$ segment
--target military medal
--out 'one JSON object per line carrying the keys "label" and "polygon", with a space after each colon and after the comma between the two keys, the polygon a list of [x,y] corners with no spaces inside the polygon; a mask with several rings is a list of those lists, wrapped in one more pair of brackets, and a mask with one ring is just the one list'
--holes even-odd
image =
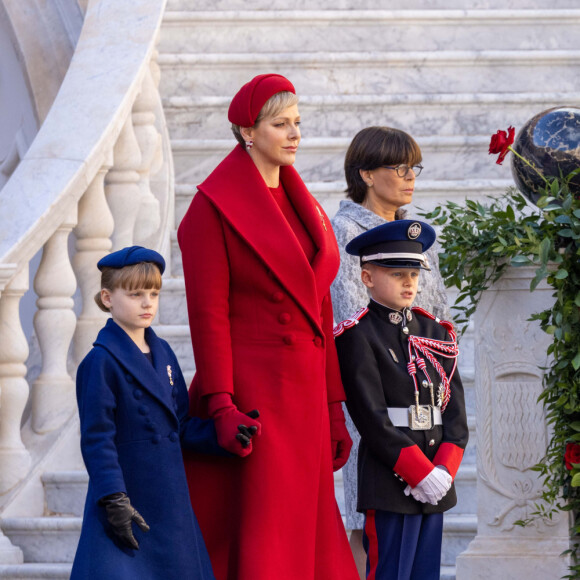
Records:
{"label": "military medal", "polygon": [[166,370],[167,368],[167,372],[169,379],[170,385],[173,386],[174,384],[172,376],[172,369],[170,365],[167,365]]}
{"label": "military medal", "polygon": [[390,348],[388,349],[395,363],[398,363],[399,361],[393,349]]}
{"label": "military medal", "polygon": [[438,390],[437,393],[437,405],[440,409],[442,407],[444,400],[445,393],[445,389],[442,384],[439,384]]}

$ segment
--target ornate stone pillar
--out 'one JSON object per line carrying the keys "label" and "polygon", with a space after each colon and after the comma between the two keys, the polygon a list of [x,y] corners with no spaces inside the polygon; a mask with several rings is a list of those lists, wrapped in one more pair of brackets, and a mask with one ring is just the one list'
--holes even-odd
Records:
{"label": "ornate stone pillar", "polygon": [[102,166],[80,201],[78,209],[79,216],[78,223],[74,230],[76,238],[76,252],[72,260],[73,267],[80,290],[82,301],[82,310],[78,317],[73,342],[73,362],[75,369],[90,349],[100,329],[108,316],[99,309],[94,300],[94,295],[100,290],[100,273],[97,268],[97,262],[111,250],[112,244],[110,238],[114,229],[114,221],[106,200],[104,188],[104,178],[112,163],[112,159],[109,163]]}
{"label": "ornate stone pillar", "polygon": [[[2,293],[0,300],[0,468],[0,494],[5,493],[14,487],[28,473],[31,463],[31,458],[21,439],[21,428],[22,416],[29,394],[29,387],[25,378],[27,369],[25,364],[29,354],[28,343],[20,322],[19,309],[20,300],[29,287],[29,274],[27,266],[14,276]],[[0,553],[2,548],[0,543]]]}
{"label": "ornate stone pillar", "polygon": [[76,317],[73,310],[74,304],[72,296],[76,289],[76,280],[69,257],[68,248],[68,237],[77,220],[76,206],[44,246],[42,258],[34,282],[34,287],[38,296],[37,305],[38,309],[34,317],[34,325],[42,355],[42,366],[40,374],[32,386],[32,427],[36,433],[46,433],[63,425],[70,416],[76,405],[74,382],[67,370],[67,356],[76,325]]}
{"label": "ornate stone pillar", "polygon": [[491,578],[515,580],[542,580],[561,577],[567,572],[568,560],[560,555],[569,545],[569,517],[565,512],[548,521],[539,521],[525,527],[513,525],[515,521],[528,518],[535,509],[534,504],[539,501],[542,490],[541,480],[531,468],[544,456],[549,437],[544,410],[536,401],[542,389],[542,367],[547,363],[546,349],[552,339],[540,329],[538,322],[527,321],[531,314],[549,308],[553,301],[551,288],[545,283],[532,292],[528,289],[535,271],[531,268],[511,268],[494,287],[486,291],[474,316],[475,334],[475,382],[476,392],[478,533],[467,549],[457,559],[456,580],[487,580]]}

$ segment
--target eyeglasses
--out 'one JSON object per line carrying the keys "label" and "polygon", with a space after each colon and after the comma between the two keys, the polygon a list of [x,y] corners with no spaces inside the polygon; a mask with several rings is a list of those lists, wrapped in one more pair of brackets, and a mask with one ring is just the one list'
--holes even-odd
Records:
{"label": "eyeglasses", "polygon": [[406,164],[400,164],[396,166],[388,166],[384,165],[379,167],[395,170],[398,176],[402,178],[406,177],[410,170],[413,170],[415,177],[418,177],[421,173],[423,166],[421,165],[409,166]]}

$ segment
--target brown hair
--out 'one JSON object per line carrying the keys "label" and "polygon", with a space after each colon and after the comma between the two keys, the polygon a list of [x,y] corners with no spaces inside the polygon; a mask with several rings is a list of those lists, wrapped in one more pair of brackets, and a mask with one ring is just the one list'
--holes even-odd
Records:
{"label": "brown hair", "polygon": [[421,162],[422,158],[421,150],[413,138],[405,132],[394,128],[377,126],[363,129],[354,137],[346,153],[344,167],[347,186],[346,193],[353,201],[360,204],[365,200],[367,193],[367,187],[360,174],[360,170],[372,170],[384,165],[397,165],[403,163],[411,165],[416,165]]}
{"label": "brown hair", "polygon": [[[122,288],[126,290],[145,289],[153,289],[160,290],[162,285],[162,277],[158,266],[152,262],[142,262],[135,264],[119,268],[113,268],[107,267],[103,268],[101,275],[101,289],[105,289],[112,291],[118,288]],[[109,312],[109,309],[103,304],[100,291],[94,297],[95,302],[102,311]]]}
{"label": "brown hair", "polygon": [[[283,91],[275,94],[266,101],[259,114],[253,126],[256,127],[264,118],[271,117],[275,117],[285,109],[297,104],[299,99],[294,93],[287,91]],[[246,144],[241,134],[241,126],[232,123],[231,128],[233,133],[237,141],[245,148]]]}

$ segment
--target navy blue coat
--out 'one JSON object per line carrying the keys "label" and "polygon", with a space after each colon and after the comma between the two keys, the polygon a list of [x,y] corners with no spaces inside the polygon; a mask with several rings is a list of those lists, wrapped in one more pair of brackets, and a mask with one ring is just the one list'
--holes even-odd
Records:
{"label": "navy blue coat", "polygon": [[[70,579],[201,580],[214,580],[210,562],[199,527],[191,506],[182,457],[182,447],[206,453],[227,454],[217,443],[213,421],[189,417],[187,389],[176,358],[168,344],[157,336],[152,329],[146,329],[146,340],[153,355],[153,366],[131,338],[111,318],[99,333],[93,348],[79,366],[77,377],[77,397],[81,427],[81,450],[89,475],[89,483],[81,535]],[[114,539],[107,521],[105,510],[98,502],[102,497],[117,492],[126,492],[132,504],[151,527],[146,534],[133,524],[134,534],[141,547],[138,551],[124,547]]]}

